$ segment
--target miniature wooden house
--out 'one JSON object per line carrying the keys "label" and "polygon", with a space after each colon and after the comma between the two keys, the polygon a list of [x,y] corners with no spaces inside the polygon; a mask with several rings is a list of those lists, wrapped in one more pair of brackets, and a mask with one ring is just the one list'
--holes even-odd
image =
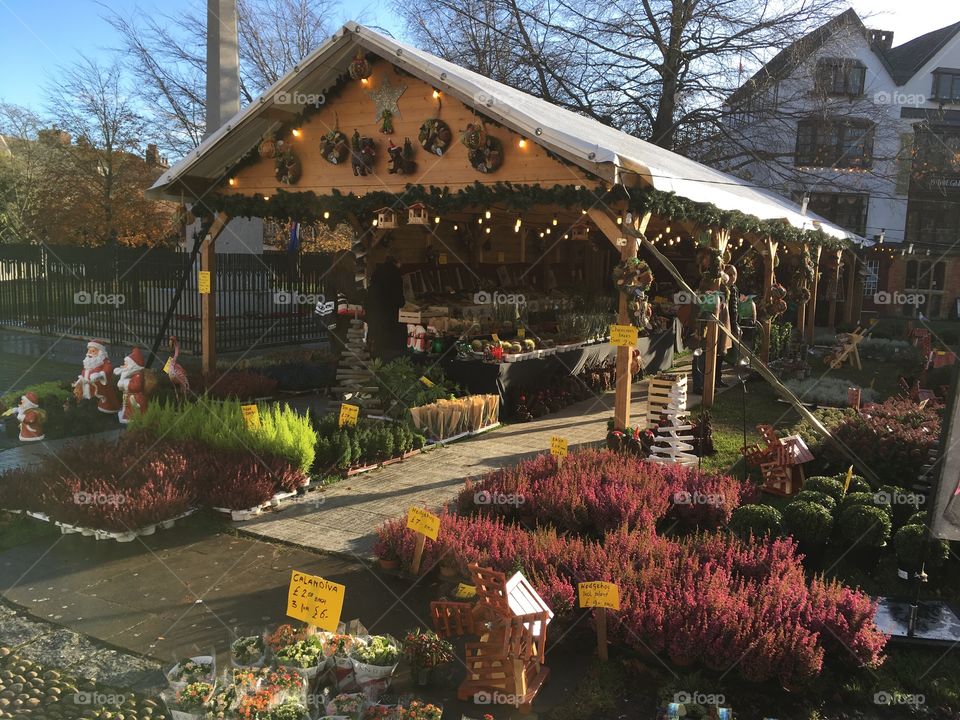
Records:
{"label": "miniature wooden house", "polygon": [[385,207],[376,211],[377,227],[381,229],[394,229],[400,226],[397,212],[393,208]]}
{"label": "miniature wooden house", "polygon": [[578,241],[584,241],[588,239],[590,228],[586,223],[579,222],[571,228],[570,235],[573,240]]}
{"label": "miniature wooden house", "polygon": [[458,699],[468,700],[478,693],[501,693],[515,696],[520,711],[528,711],[535,696],[550,672],[543,664],[547,626],[554,614],[520,572],[507,579],[504,574],[472,563],[469,567],[476,590],[476,602],[432,602],[431,609],[435,631],[442,637],[473,635],[478,637],[478,641],[465,643],[467,676],[458,689]]}
{"label": "miniature wooden house", "polygon": [[429,225],[429,210],[427,206],[422,203],[417,202],[409,206],[408,211],[408,223],[412,225]]}

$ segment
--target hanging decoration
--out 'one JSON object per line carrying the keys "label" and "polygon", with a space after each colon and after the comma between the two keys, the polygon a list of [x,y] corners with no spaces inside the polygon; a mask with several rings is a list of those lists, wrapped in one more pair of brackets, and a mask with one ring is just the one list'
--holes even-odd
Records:
{"label": "hanging decoration", "polygon": [[414,150],[411,142],[409,138],[405,138],[402,147],[394,144],[392,140],[389,141],[388,151],[389,162],[388,173],[404,175],[415,173],[417,165],[413,158],[414,156]]}
{"label": "hanging decoration", "polygon": [[393,113],[389,110],[384,110],[380,115],[378,127],[381,134],[386,134],[388,135],[393,134],[394,130],[393,119]]}
{"label": "hanging decoration", "polygon": [[351,142],[351,154],[353,172],[355,176],[365,176],[373,172],[373,167],[376,155],[376,143],[372,138],[366,137],[361,137],[358,130],[355,130]]}
{"label": "hanging decoration", "polygon": [[758,319],[761,321],[773,320],[787,310],[787,302],[786,304],[787,291],[780,283],[775,283],[771,286],[770,291],[758,308]]}
{"label": "hanging decoration", "polygon": [[271,134],[261,140],[258,146],[258,152],[260,157],[264,159],[271,159],[275,157],[277,153],[277,148],[278,142]]}
{"label": "hanging decoration", "polygon": [[448,149],[452,140],[452,133],[448,125],[443,121],[438,118],[432,118],[424,122],[421,127],[419,133],[419,141],[421,145],[426,151],[439,156],[443,156]]}
{"label": "hanging decoration", "polygon": [[501,141],[488,134],[482,123],[469,123],[461,135],[461,142],[468,150],[468,159],[473,168],[485,174],[494,172],[502,165],[503,157],[503,147]]}
{"label": "hanging decoration", "polygon": [[368,92],[376,107],[375,118],[382,128],[387,115],[390,131],[381,130],[381,132],[392,133],[392,118],[401,116],[398,104],[399,99],[406,89],[405,85],[392,85],[387,77],[382,85]]}
{"label": "hanging decoration", "polygon": [[469,123],[466,128],[461,134],[461,142],[468,150],[472,151],[480,149],[485,133],[481,124]]}
{"label": "hanging decoration", "polygon": [[296,184],[300,179],[302,172],[302,166],[292,149],[289,148],[278,153],[275,159],[275,176],[278,182],[290,185]]}
{"label": "hanging decoration", "polygon": [[699,286],[701,290],[705,290],[710,286],[721,281],[723,262],[723,257],[720,251],[715,248],[702,246],[697,248],[695,259],[697,268],[700,273],[700,282]]}
{"label": "hanging decoration", "polygon": [[652,315],[652,309],[647,300],[646,291],[651,287],[653,280],[653,275],[648,263],[638,258],[632,258],[619,263],[612,272],[612,281],[619,292],[627,297],[627,308],[634,320],[634,324],[641,328],[650,329],[650,319]]}
{"label": "hanging decoration", "polygon": [[372,73],[372,67],[363,50],[359,50],[356,56],[351,62],[348,70],[350,77],[354,80],[365,80],[369,78]]}
{"label": "hanging decoration", "polygon": [[796,266],[793,273],[788,294],[790,300],[801,304],[806,303],[810,300],[811,296],[810,288],[813,283],[816,270],[812,255],[805,245],[796,261]]}
{"label": "hanging decoration", "polygon": [[332,164],[341,164],[346,160],[349,153],[349,142],[347,136],[336,127],[323,136],[320,145],[321,156],[328,162]]}

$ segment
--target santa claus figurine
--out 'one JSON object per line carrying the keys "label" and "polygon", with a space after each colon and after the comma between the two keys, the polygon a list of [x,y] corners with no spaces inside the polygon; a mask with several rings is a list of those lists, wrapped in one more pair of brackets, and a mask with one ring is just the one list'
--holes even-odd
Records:
{"label": "santa claus figurine", "polygon": [[27,392],[21,398],[16,412],[17,418],[20,423],[19,439],[24,442],[42,441],[45,437],[44,426],[46,418],[45,412],[39,408],[39,398],[34,392]]}
{"label": "santa claus figurine", "polygon": [[112,384],[112,366],[105,346],[105,342],[101,340],[90,340],[87,345],[87,352],[83,362],[83,370],[74,384],[74,392],[77,399],[97,399],[98,410],[105,413],[117,413],[120,409],[120,405],[116,391]]}
{"label": "santa claus figurine", "polygon": [[125,358],[122,366],[114,370],[114,374],[119,376],[117,387],[122,393],[122,405],[118,418],[121,424],[127,424],[132,416],[146,412],[148,399],[143,355],[140,349],[135,347]]}

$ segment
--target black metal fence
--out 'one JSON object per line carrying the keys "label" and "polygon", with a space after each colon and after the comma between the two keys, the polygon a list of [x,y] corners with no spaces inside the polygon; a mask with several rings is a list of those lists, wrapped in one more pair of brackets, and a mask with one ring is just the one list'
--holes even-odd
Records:
{"label": "black metal fence", "polygon": [[[97,337],[116,343],[150,347],[176,294],[181,277],[191,263],[190,253],[165,249],[99,247],[0,245],[0,326],[29,329],[52,335],[86,338]],[[214,284],[217,306],[217,351],[223,352],[241,351],[253,347],[318,341],[326,334],[314,308],[326,285],[335,256],[325,253],[292,255],[277,250],[258,254],[217,254]],[[177,335],[185,352],[200,353],[200,307],[196,266],[188,272],[186,285],[165,334]]]}

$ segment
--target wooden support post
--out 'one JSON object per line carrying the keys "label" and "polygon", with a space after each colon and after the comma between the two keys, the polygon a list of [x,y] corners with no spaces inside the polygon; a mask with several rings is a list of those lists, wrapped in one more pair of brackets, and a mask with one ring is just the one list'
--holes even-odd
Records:
{"label": "wooden support post", "polygon": [[201,241],[200,260],[200,271],[210,272],[210,293],[200,295],[202,371],[205,375],[212,376],[216,370],[216,298],[217,294],[216,273],[216,261],[215,244],[216,240],[226,227],[229,221],[229,217],[221,212],[215,218],[206,237]]}
{"label": "wooden support post", "polygon": [[[630,373],[633,347],[618,347],[616,359],[616,389],[614,423],[615,429],[624,430],[630,425],[630,405],[632,389],[632,379]],[[587,212],[591,219],[620,252],[621,262],[637,257],[637,241],[632,237],[625,237],[614,219],[603,210],[592,209]],[[618,313],[618,324],[627,325],[631,324],[626,295],[620,294]],[[652,214],[648,213],[634,220],[633,231],[643,236]],[[626,244],[620,244],[623,239]]]}
{"label": "wooden support post", "polygon": [[414,576],[418,576],[420,572],[420,567],[424,550],[426,537],[424,534],[418,532],[417,535],[414,553],[411,565],[411,571]]}
{"label": "wooden support post", "polygon": [[858,259],[854,251],[848,251],[848,257],[846,273],[846,289],[843,313],[843,322],[849,325],[853,323],[855,307],[855,292],[857,267]]}
{"label": "wooden support post", "polygon": [[[720,333],[717,319],[707,321],[705,345],[705,357],[704,380],[702,403],[703,409],[711,409],[714,400],[715,392],[716,374],[718,370],[718,344]],[[711,230],[711,247],[723,254],[729,240],[729,231],[724,229]],[[719,290],[721,286],[720,280],[716,279],[704,292],[710,292]],[[720,311],[718,304],[718,316]]]}
{"label": "wooden support post", "polygon": [[830,286],[832,290],[829,300],[827,324],[830,332],[835,332],[836,320],[837,298],[839,291],[840,273],[839,275],[842,255],[842,250],[837,250],[832,253],[832,264],[830,268],[831,276]]}
{"label": "wooden support post", "polygon": [[807,343],[812,345],[814,336],[816,319],[817,299],[819,286],[820,268],[820,261],[822,253],[822,246],[818,246],[811,252],[814,266],[814,275],[808,307],[805,330],[805,335]]}
{"label": "wooden support post", "polygon": [[598,647],[598,653],[600,661],[607,661],[609,658],[608,652],[607,629],[607,609],[602,607],[598,607],[594,609]]}
{"label": "wooden support post", "polygon": [[[807,303],[801,303],[797,305],[797,314],[794,328],[797,332],[797,337],[802,339],[804,334],[804,330],[806,323],[806,317]],[[802,244],[795,252],[802,254],[803,250],[806,249],[806,244]]]}
{"label": "wooden support post", "polygon": [[[779,243],[768,237],[762,243],[763,267],[763,300],[769,298],[773,286],[776,281],[775,273],[776,257],[778,251]],[[772,319],[766,317],[761,324],[761,348],[760,359],[765,363],[769,362]]]}

